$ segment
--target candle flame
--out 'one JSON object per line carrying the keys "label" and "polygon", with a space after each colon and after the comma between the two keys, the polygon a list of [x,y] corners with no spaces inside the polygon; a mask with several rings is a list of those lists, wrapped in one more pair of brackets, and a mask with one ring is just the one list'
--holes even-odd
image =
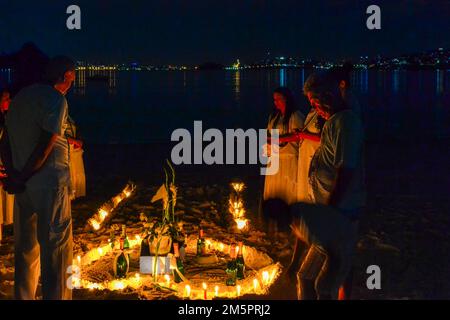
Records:
{"label": "candle flame", "polygon": [[90,219],[89,221],[91,225],[94,229],[95,230],[99,230],[100,228],[100,224],[97,220],[93,219]]}
{"label": "candle flame", "polygon": [[258,280],[256,278],[254,279],[253,280],[253,286],[256,293],[259,284]]}
{"label": "candle flame", "polygon": [[236,290],[237,288],[237,296],[240,296],[241,290],[241,285],[237,285]]}
{"label": "candle flame", "polygon": [[102,208],[102,209],[99,210],[99,216],[102,222],[107,216],[108,216],[109,212]]}
{"label": "candle flame", "polygon": [[247,227],[248,221],[247,219],[235,219],[236,225],[237,223],[237,228],[240,230],[245,229],[243,228]]}
{"label": "candle flame", "polygon": [[265,285],[267,285],[269,281],[269,275],[268,271],[263,271],[262,276],[264,286]]}
{"label": "candle flame", "polygon": [[204,281],[202,284],[203,289],[206,290],[207,289],[207,285]]}

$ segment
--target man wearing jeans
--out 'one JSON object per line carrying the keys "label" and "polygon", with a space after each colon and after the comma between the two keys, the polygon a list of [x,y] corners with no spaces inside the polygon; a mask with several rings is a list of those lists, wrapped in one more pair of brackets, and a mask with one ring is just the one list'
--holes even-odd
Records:
{"label": "man wearing jeans", "polygon": [[72,293],[67,284],[67,269],[72,263],[72,224],[69,191],[70,181],[68,143],[64,135],[67,122],[68,108],[65,96],[75,78],[75,63],[67,57],[60,56],[51,59],[45,70],[43,83],[35,84],[21,90],[12,101],[10,111],[6,119],[6,131],[1,140],[1,154],[8,176],[4,183],[7,192],[16,194],[14,218],[15,256],[15,299],[35,299],[40,273],[43,299],[71,299]]}

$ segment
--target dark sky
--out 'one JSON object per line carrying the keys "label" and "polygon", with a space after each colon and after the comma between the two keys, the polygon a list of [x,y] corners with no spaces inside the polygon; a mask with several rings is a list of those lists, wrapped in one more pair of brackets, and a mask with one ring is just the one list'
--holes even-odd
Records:
{"label": "dark sky", "polygon": [[[148,0],[144,1],[122,0],[77,1],[55,0],[25,1],[0,0],[0,52],[11,52],[17,50],[24,42],[33,41],[47,54],[68,54],[76,59],[97,62],[128,62],[134,60],[145,63],[183,63],[192,64],[208,61],[229,63],[238,58],[245,62],[252,62],[261,58],[268,52],[299,57],[341,59],[381,53],[388,56],[450,46],[450,0],[393,0],[385,1],[347,0],[322,1],[282,0]],[[366,7],[371,4],[379,4],[382,10],[382,31],[369,31],[366,27]],[[69,31],[66,27],[66,8],[71,4],[79,4],[82,14],[82,31]]]}

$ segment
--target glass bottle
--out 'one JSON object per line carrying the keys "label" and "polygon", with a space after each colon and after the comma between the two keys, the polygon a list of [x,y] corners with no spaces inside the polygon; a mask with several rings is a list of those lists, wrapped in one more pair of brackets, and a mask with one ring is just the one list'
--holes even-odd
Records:
{"label": "glass bottle", "polygon": [[227,286],[235,286],[236,284],[237,274],[236,253],[236,247],[233,243],[231,246],[230,252],[230,256],[231,260],[227,263],[226,274],[227,274],[226,283]]}

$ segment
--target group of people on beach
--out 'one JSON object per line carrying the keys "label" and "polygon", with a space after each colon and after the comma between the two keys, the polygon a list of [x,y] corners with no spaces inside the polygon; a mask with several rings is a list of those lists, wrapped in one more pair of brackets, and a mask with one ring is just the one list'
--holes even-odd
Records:
{"label": "group of people on beach", "polygon": [[287,276],[292,280],[297,280],[297,295],[299,299],[334,299],[351,296],[352,260],[356,245],[358,222],[365,204],[365,195],[363,149],[364,136],[360,107],[350,87],[350,69],[346,66],[312,74],[306,81],[303,88],[303,92],[312,107],[306,117],[296,108],[292,92],[286,87],[277,88],[273,94],[274,108],[269,118],[267,130],[278,129],[279,136],[277,144],[269,138],[265,152],[269,157],[278,156],[279,170],[275,175],[268,175],[265,179],[262,210],[268,222],[282,228],[290,227],[296,240],[292,261],[287,271]]}
{"label": "group of people on beach", "polygon": [[13,222],[14,234],[14,257],[15,265],[14,286],[16,299],[35,299],[38,287],[39,277],[41,278],[41,291],[43,299],[72,299],[72,290],[67,286],[68,268],[72,263],[72,231],[71,200],[85,196],[86,188],[83,159],[83,144],[77,134],[75,124],[69,115],[68,105],[65,96],[75,79],[75,63],[68,57],[58,56],[48,60],[39,79],[33,79],[21,88],[15,88],[16,93],[11,100],[9,89],[2,90],[0,125],[1,136],[0,141],[1,174],[0,207],[0,224],[9,224]]}

